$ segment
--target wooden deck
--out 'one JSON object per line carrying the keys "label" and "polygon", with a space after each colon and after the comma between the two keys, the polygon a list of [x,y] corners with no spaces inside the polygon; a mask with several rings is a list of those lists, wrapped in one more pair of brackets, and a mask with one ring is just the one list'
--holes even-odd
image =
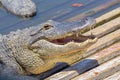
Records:
{"label": "wooden deck", "polygon": [[[86,35],[92,34],[91,33],[91,32],[97,36],[99,38],[97,42],[89,48],[88,49],[86,53],[79,55],[80,60],[77,62],[71,65],[69,65],[65,63],[61,63],[57,64],[54,68],[46,72],[39,75],[33,75],[36,77],[40,80],[120,80],[120,7],[117,8],[101,16],[96,18],[97,24],[100,25],[89,31],[83,34]],[[68,4],[70,5],[72,3],[67,3],[71,0],[62,0],[62,3],[59,3],[59,1],[56,1],[55,5],[50,5],[50,7],[47,7],[47,3],[49,2],[42,0],[32,0],[37,4],[41,5],[44,7],[46,7],[44,10],[42,10],[42,6],[38,8],[38,13],[37,18],[33,18],[32,20],[25,20],[19,19],[16,17],[10,14],[8,14],[2,9],[0,9],[1,10],[3,10],[3,13],[0,13],[0,23],[1,21],[0,27],[1,33],[5,34],[9,32],[9,31],[16,30],[16,28],[22,29],[23,28],[30,26],[37,25],[38,23],[46,21],[48,19],[52,19],[60,21],[71,21],[76,19],[81,16],[79,9],[74,9],[76,8],[69,10]],[[42,18],[40,16],[46,15],[50,13],[51,12],[56,12],[51,15],[42,17]],[[94,9],[97,10],[95,7],[95,5],[94,4],[91,8],[90,6],[90,10]],[[60,13],[63,12],[67,9],[68,11],[65,13]],[[44,5],[42,4],[43,1],[46,4]],[[75,13],[73,14],[75,15],[71,15],[71,12]],[[120,2],[120,0],[114,0],[119,2]],[[12,16],[14,18],[9,18],[10,15],[10,17]],[[89,9],[89,7],[86,7],[86,9]],[[78,10],[77,12],[73,12],[76,10]],[[68,17],[67,15],[69,14],[70,16]],[[62,4],[66,4],[63,6],[62,5]],[[84,11],[85,11],[85,9],[81,10]],[[5,21],[9,20],[6,23]],[[43,21],[42,19],[43,17],[44,19]],[[59,7],[55,7],[58,6],[59,4]],[[12,21],[13,22],[8,22],[10,21]],[[89,5],[91,5],[90,2]],[[77,1],[79,0],[74,0]],[[66,8],[63,7],[65,7],[66,5]]]}
{"label": "wooden deck", "polygon": [[[82,54],[78,57],[82,59],[78,60],[80,61],[68,67],[68,65],[64,64],[60,64],[53,69],[49,71],[38,76],[37,77],[41,80],[41,79],[50,80],[120,80],[120,15],[118,17],[107,22],[93,29],[92,28],[92,33],[96,35],[99,39],[95,44],[88,49],[87,53]],[[110,17],[120,14],[120,8],[120,7],[112,11],[107,13],[104,15],[97,18],[96,19],[97,23],[100,23],[101,21],[110,19]],[[84,33],[84,35],[87,35],[91,33],[91,31],[87,31],[89,32]],[[115,14],[112,14],[113,13]],[[62,69],[64,70],[61,70]]]}

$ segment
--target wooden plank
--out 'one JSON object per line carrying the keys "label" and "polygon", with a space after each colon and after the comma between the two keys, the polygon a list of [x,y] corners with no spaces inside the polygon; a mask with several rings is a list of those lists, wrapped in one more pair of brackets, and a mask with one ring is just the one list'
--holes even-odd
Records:
{"label": "wooden plank", "polygon": [[102,80],[120,80],[120,71],[119,71],[114,74]]}
{"label": "wooden plank", "polygon": [[[98,28],[92,29],[92,30],[85,33],[84,35],[90,35],[91,33],[92,32],[95,36],[100,37],[104,36],[104,35],[109,33],[115,30],[120,29],[120,17],[117,18],[106,23],[102,25],[97,27]],[[106,17],[106,19],[107,19],[107,18]],[[114,26],[114,27],[113,28],[113,26]]]}
{"label": "wooden plank", "polygon": [[[104,4],[97,7],[93,8],[88,11],[82,12],[84,13],[79,14],[74,17],[70,18],[67,20],[65,21],[73,21],[78,19],[81,18],[95,14],[100,11],[105,9],[116,4],[120,3],[120,0],[112,0],[109,2]],[[120,11],[118,9],[117,11],[120,13]],[[116,13],[116,11],[113,11],[113,13]],[[108,15],[111,17],[113,15]]]}
{"label": "wooden plank", "polygon": [[107,62],[91,70],[76,77],[70,80],[99,80],[104,78],[110,75],[116,73],[114,72],[120,71],[120,56]]}
{"label": "wooden plank", "polygon": [[[98,66],[98,64],[100,64],[104,62],[106,60],[102,60],[104,59],[109,60],[111,58],[107,55],[106,54],[103,58],[103,55],[99,55],[96,57],[97,54],[100,54],[98,53],[96,53],[95,57],[90,58],[92,57],[89,58],[91,59],[87,58],[88,59],[84,60],[81,62],[71,67],[69,67],[69,68],[62,71],[54,75],[47,78],[46,80],[50,80],[55,79],[60,80],[71,79],[71,78],[76,76],[86,71],[87,70],[88,70],[96,66]],[[96,50],[102,48],[101,46],[107,47],[109,45],[114,43],[115,42],[117,41],[115,40],[119,41],[120,39],[120,29],[114,32],[99,39],[97,43],[91,47],[97,46],[95,48]],[[87,52],[83,57],[87,56],[88,54]],[[109,55],[113,54],[114,53],[109,53]],[[120,46],[118,49],[119,52],[120,48]],[[92,51],[94,48],[91,48]],[[111,56],[114,57],[114,56],[115,55]],[[115,39],[118,38],[119,38],[119,39]]]}
{"label": "wooden plank", "polygon": [[99,50],[100,50],[114,43],[115,42],[120,40],[120,29],[118,29],[118,30],[101,38],[99,38],[97,42],[95,44],[88,48],[87,53],[82,55],[84,56],[82,57],[86,57],[90,55],[91,55]]}
{"label": "wooden plank", "polygon": [[98,23],[104,20],[110,19],[109,18],[114,16],[120,13],[120,7],[117,8],[101,16],[96,19],[97,24]]}
{"label": "wooden plank", "polygon": [[114,44],[113,45],[106,48],[97,52],[98,53],[94,54],[87,58],[85,59],[96,59],[100,65],[101,64],[104,63],[104,62],[109,60],[115,57],[115,56],[119,56],[120,55],[119,51],[120,53],[120,42],[118,42]]}

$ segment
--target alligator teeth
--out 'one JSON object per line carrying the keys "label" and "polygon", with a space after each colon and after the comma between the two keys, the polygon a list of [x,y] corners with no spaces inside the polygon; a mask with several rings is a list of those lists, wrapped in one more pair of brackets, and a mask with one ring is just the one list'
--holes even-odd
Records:
{"label": "alligator teeth", "polygon": [[76,36],[77,37],[79,37],[79,33],[77,31]]}

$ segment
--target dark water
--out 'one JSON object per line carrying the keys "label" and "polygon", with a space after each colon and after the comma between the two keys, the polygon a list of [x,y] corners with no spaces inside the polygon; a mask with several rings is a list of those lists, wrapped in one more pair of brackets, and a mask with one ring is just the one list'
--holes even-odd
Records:
{"label": "dark water", "polygon": [[[27,27],[34,26],[43,22],[47,20],[52,19],[58,21],[64,21],[77,15],[88,10],[103,4],[104,3],[109,1],[111,0],[32,0],[36,3],[37,7],[37,15],[34,17],[30,19],[23,19],[13,15],[7,12],[2,8],[0,8],[0,34],[6,34],[10,32],[10,31],[14,31],[18,29],[22,29]],[[94,15],[92,15],[93,17],[97,17],[115,8],[120,7],[120,4],[115,4],[117,5],[112,6],[109,8],[98,13]],[[85,5],[81,7],[73,7],[70,5],[74,3],[81,3]]]}

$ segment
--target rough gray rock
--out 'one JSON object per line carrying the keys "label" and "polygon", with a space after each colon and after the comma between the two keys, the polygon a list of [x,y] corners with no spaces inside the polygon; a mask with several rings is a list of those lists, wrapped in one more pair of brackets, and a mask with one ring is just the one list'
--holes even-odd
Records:
{"label": "rough gray rock", "polygon": [[36,7],[35,3],[30,0],[0,0],[0,2],[1,2],[3,7],[9,12],[16,15],[23,17],[31,17],[36,15]]}

